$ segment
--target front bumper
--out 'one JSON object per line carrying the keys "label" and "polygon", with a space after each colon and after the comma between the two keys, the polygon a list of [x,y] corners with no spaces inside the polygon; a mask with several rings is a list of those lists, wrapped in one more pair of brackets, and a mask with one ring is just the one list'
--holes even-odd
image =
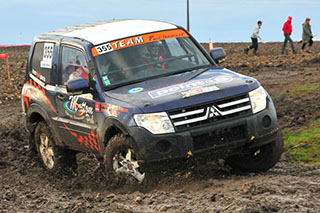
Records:
{"label": "front bumper", "polygon": [[242,147],[247,147],[249,148],[270,143],[276,140],[276,136],[279,129],[275,110],[272,104],[268,104],[270,105],[263,111],[259,113],[222,121],[183,131],[170,134],[154,135],[143,128],[139,127],[129,127],[129,133],[132,138],[135,151],[138,159],[143,162],[149,162],[186,157],[191,154],[195,154],[210,151],[219,152],[226,155],[230,154]]}

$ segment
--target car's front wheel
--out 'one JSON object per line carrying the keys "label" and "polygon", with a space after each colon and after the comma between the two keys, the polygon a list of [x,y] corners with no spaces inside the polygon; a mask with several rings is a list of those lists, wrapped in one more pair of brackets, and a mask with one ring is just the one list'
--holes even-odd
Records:
{"label": "car's front wheel", "polygon": [[135,153],[130,142],[128,138],[127,138],[122,134],[117,134],[110,139],[106,147],[104,157],[104,164],[107,170],[122,179],[128,180],[133,178],[133,180],[141,184],[145,178],[145,173],[142,173],[138,160],[136,158]]}
{"label": "car's front wheel", "polygon": [[227,159],[226,162],[229,165],[235,170],[246,172],[259,172],[266,171],[274,166],[280,159],[281,155],[283,152],[283,140],[281,130],[279,130],[275,141],[269,144],[264,145],[259,147],[255,147],[250,149],[244,150],[244,152],[238,155],[232,156]]}
{"label": "car's front wheel", "polygon": [[34,141],[43,166],[47,170],[51,172],[60,171],[64,170],[65,171],[70,168],[75,170],[77,165],[76,162],[76,152],[58,147],[55,143],[50,129],[45,121],[40,121],[37,125],[35,130],[34,137]]}

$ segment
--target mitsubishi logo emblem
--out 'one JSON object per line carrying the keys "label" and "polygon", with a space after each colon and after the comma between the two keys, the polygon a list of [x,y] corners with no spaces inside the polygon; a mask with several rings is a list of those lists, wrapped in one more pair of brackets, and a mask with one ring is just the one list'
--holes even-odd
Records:
{"label": "mitsubishi logo emblem", "polygon": [[216,117],[217,116],[221,116],[220,112],[216,107],[212,105],[213,106],[208,107],[209,109],[208,118]]}

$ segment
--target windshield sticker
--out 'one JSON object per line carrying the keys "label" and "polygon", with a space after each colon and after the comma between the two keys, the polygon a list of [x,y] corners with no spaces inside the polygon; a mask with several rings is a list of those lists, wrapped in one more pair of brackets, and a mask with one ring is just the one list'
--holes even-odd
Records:
{"label": "windshield sticker", "polygon": [[229,76],[222,76],[218,75],[220,76],[215,76],[210,78],[204,79],[200,79],[187,82],[163,88],[158,89],[151,91],[148,93],[150,97],[154,99],[165,96],[177,93],[188,90],[190,90],[201,87],[216,84],[227,83],[233,80],[233,77]]}
{"label": "windshield sticker", "polygon": [[107,76],[103,76],[102,78],[104,83],[106,86],[111,84],[111,83],[108,77]]}
{"label": "windshield sticker", "polygon": [[184,30],[180,29],[174,29],[176,30],[171,30],[165,31],[146,34],[138,36],[135,36],[123,39],[105,43],[92,48],[92,54],[94,57],[112,51],[125,48],[134,46],[163,40],[167,39],[185,37],[189,37],[189,36]]}
{"label": "windshield sticker", "polygon": [[127,91],[129,92],[127,93],[131,93],[132,94],[141,92],[145,89],[141,87],[135,87],[137,88],[133,88]]}
{"label": "windshield sticker", "polygon": [[213,86],[201,87],[192,89],[185,92],[183,92],[181,93],[183,98],[186,98],[202,94],[211,92],[220,90],[221,89],[214,85],[211,85]]}
{"label": "windshield sticker", "polygon": [[43,68],[47,68],[51,69],[52,65],[53,52],[54,48],[54,44],[52,43],[44,43],[43,57],[41,62],[40,63],[40,67]]}

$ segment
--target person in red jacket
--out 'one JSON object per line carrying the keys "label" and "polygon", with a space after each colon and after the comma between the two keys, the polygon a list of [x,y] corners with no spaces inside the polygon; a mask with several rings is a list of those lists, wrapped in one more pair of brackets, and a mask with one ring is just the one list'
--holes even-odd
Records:
{"label": "person in red jacket", "polygon": [[285,39],[284,40],[283,46],[282,49],[282,53],[283,55],[288,41],[290,42],[291,48],[294,54],[295,53],[296,53],[295,49],[294,44],[290,36],[292,32],[292,23],[291,25],[292,17],[290,16],[289,15],[288,19],[283,26],[282,31],[283,29]]}

